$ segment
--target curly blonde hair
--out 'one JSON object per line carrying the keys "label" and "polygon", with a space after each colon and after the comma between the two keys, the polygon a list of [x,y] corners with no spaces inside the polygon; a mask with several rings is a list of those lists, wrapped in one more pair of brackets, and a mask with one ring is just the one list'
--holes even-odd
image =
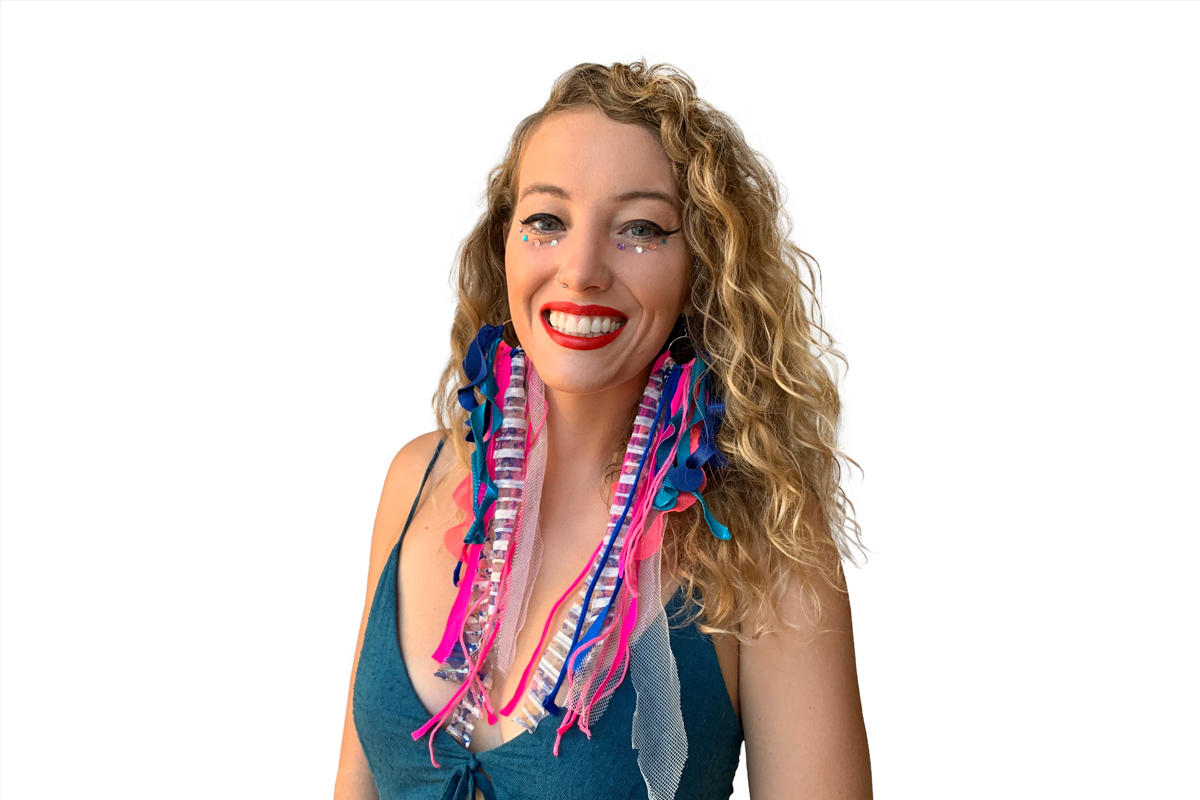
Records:
{"label": "curly blonde hair", "polygon": [[[457,403],[456,388],[467,382],[460,363],[480,326],[509,320],[504,254],[515,205],[522,146],[541,122],[559,111],[595,106],[614,121],[642,126],[655,134],[671,162],[683,207],[683,232],[693,255],[692,312],[688,319],[689,336],[711,364],[727,409],[716,443],[730,463],[710,471],[704,499],[733,534],[731,541],[719,541],[709,532],[697,505],[670,516],[664,550],[691,601],[689,617],[710,633],[730,633],[745,641],[794,624],[783,620],[779,610],[793,578],[804,588],[809,619],[822,613],[815,578],[845,591],[842,557],[854,562],[853,549],[863,550],[852,506],[841,487],[839,457],[856,466],[837,446],[840,405],[835,376],[822,360],[827,356],[848,364],[823,327],[817,288],[819,269],[814,259],[789,240],[792,226],[774,170],[745,140],[736,122],[698,97],[693,81],[677,67],[640,61],[628,64],[581,63],[558,77],[544,107],[517,125],[504,160],[490,172],[486,194],[487,208],[456,254],[458,305],[451,331],[451,354],[433,401],[438,424],[462,464],[469,463],[469,447],[462,435],[466,414]],[[506,342],[519,344],[506,325]],[[619,465],[625,441],[610,465]]]}

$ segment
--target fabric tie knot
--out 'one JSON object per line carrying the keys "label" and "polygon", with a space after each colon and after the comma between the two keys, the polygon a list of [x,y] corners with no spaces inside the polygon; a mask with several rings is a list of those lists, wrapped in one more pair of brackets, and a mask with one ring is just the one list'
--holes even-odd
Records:
{"label": "fabric tie knot", "polygon": [[457,766],[447,780],[444,789],[441,800],[475,800],[475,795],[477,788],[483,795],[486,800],[497,800],[495,792],[490,779],[481,769],[481,764],[474,753],[468,751],[466,763]]}

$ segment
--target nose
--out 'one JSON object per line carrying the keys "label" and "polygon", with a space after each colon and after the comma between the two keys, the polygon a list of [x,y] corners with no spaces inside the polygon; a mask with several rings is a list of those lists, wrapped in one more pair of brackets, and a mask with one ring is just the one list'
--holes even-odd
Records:
{"label": "nose", "polygon": [[607,290],[612,284],[614,254],[620,254],[615,245],[611,240],[605,227],[596,224],[578,225],[565,240],[555,250],[557,256],[554,266],[557,271],[557,283],[576,293],[601,292]]}

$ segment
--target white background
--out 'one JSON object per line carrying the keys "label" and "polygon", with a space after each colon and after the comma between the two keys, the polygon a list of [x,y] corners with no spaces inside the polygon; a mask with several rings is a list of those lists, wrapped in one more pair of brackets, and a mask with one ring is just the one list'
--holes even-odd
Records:
{"label": "white background", "polygon": [[453,250],[480,213],[485,178],[519,119],[541,106],[556,75],[580,61],[664,60],[683,68],[773,164],[788,191],[796,241],[822,264],[826,323],[851,364],[842,381],[845,450],[866,470],[845,480],[872,557],[850,576],[861,689],[878,797],[1174,797],[1195,792],[1196,478],[1195,304],[1198,267],[1197,4],[404,3],[5,3],[0,13],[2,344],[2,702],[0,793],[6,798],[330,797],[379,489],[395,450],[433,425],[428,402],[448,353]]}

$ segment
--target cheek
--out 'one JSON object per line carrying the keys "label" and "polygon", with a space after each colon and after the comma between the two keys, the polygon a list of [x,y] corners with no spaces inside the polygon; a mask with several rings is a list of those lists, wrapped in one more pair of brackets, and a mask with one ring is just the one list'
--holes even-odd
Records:
{"label": "cheek", "polygon": [[505,277],[509,284],[513,286],[523,286],[530,283],[532,271],[529,269],[529,265],[522,263],[519,256],[507,260],[505,266]]}
{"label": "cheek", "polygon": [[522,340],[527,341],[530,334],[530,325],[537,321],[529,318],[532,300],[539,282],[538,272],[535,265],[529,263],[528,254],[522,252],[519,239],[515,246],[510,240],[505,252],[505,276],[509,315],[513,321],[513,326]]}
{"label": "cheek", "polygon": [[505,252],[505,277],[510,304],[515,304],[518,299],[524,282],[524,278],[528,273],[527,265],[523,264],[522,254],[519,247],[515,246],[510,236]]}
{"label": "cheek", "polygon": [[683,309],[686,299],[689,278],[687,268],[690,262],[677,261],[662,268],[638,276],[639,288],[638,293],[643,299],[643,305],[661,314],[671,314],[672,319]]}
{"label": "cheek", "polygon": [[533,248],[526,242],[521,242],[519,233],[514,232],[506,242],[505,255],[505,272],[510,308],[514,310],[523,303],[527,303],[541,287],[549,284],[556,271],[556,260],[554,252],[544,244],[541,248]]}

